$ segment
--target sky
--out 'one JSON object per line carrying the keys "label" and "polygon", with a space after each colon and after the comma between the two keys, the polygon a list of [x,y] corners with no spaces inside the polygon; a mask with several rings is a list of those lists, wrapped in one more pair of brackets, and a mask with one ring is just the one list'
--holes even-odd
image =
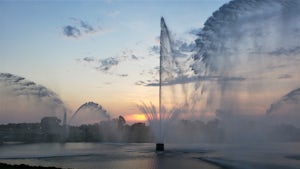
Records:
{"label": "sky", "polygon": [[[207,19],[215,11],[228,0],[145,0],[118,0],[58,1],[54,0],[46,1],[15,1],[1,0],[0,5],[0,72],[23,77],[56,93],[69,110],[68,115],[72,115],[82,104],[91,101],[97,103],[109,112],[111,117],[122,115],[130,122],[145,121],[144,117],[137,107],[141,102],[158,104],[158,87],[145,85],[158,79],[157,67],[159,66],[159,56],[158,51],[160,28],[160,17],[164,17],[172,35],[183,42],[192,43],[196,38],[192,32],[199,30]],[[19,114],[6,115],[6,122],[23,121],[36,121],[34,114]],[[7,107],[13,105],[14,99],[4,101],[3,92],[1,109],[8,109]]]}

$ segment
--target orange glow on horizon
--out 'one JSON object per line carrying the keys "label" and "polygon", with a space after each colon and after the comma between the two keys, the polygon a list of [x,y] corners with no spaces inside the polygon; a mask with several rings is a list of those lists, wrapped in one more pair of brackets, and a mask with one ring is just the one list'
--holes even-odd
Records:
{"label": "orange glow on horizon", "polygon": [[145,123],[147,120],[144,114],[129,114],[125,116],[126,121],[129,123],[134,123],[141,122]]}

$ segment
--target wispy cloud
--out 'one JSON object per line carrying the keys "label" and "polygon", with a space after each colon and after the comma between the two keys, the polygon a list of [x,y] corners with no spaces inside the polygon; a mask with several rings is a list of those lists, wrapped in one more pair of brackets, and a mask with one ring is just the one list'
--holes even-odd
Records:
{"label": "wispy cloud", "polygon": [[142,81],[138,81],[134,83],[136,84],[134,85],[142,86],[146,85],[146,82]]}
{"label": "wispy cloud", "polygon": [[[206,81],[210,81],[227,82],[234,82],[244,81],[248,79],[244,77],[229,77],[211,76],[194,76],[190,77],[186,76],[181,76],[176,78],[175,78],[168,81],[162,83],[163,86],[174,85],[179,84],[183,84],[197,82]],[[143,84],[146,86],[159,86],[159,82],[157,80],[156,82],[152,82],[148,83],[144,82]]]}
{"label": "wispy cloud", "polygon": [[300,54],[300,46],[294,46],[296,47],[288,48],[280,48],[275,50],[271,52],[269,52],[270,55],[277,56],[282,56],[286,55],[284,56],[295,55]]}
{"label": "wispy cloud", "polygon": [[83,61],[90,62],[94,62],[95,60],[95,58],[91,57],[86,57],[82,59]]}
{"label": "wispy cloud", "polygon": [[96,31],[94,27],[93,27],[89,24],[88,23],[81,20],[80,23],[81,29],[82,27],[85,33],[95,32]]}
{"label": "wispy cloud", "polygon": [[78,38],[87,35],[97,33],[102,33],[108,30],[109,29],[105,29],[100,25],[93,25],[89,23],[86,21],[80,19],[74,18],[70,18],[72,22],[73,23],[62,27],[63,33],[64,36],[74,38]]}
{"label": "wispy cloud", "polygon": [[114,69],[122,63],[127,61],[131,62],[132,61],[138,61],[141,59],[143,59],[143,57],[138,56],[135,54],[134,54],[132,50],[127,50],[129,49],[125,50],[118,55],[114,57],[101,58],[91,57],[86,57],[78,59],[77,60],[79,63],[86,64],[96,70],[102,73],[114,75],[121,77],[126,77],[130,75],[126,73],[116,73],[115,74]]}
{"label": "wispy cloud", "polygon": [[293,77],[289,74],[282,74],[278,76],[278,79],[289,79]]}
{"label": "wispy cloud", "polygon": [[[173,41],[172,48],[173,46],[173,53],[175,56],[176,57],[187,57],[191,56],[193,51],[196,47],[196,44],[192,41],[193,42],[189,42],[185,40],[182,39],[180,40]],[[152,54],[159,54],[160,50],[160,49],[159,45],[154,45],[149,48],[149,53]]]}
{"label": "wispy cloud", "polygon": [[66,26],[64,26],[63,29],[63,34],[68,37],[71,37],[76,38],[81,36],[81,32],[80,31],[77,27],[68,25]]}
{"label": "wispy cloud", "polygon": [[119,77],[126,77],[130,75],[127,74],[118,74]]}
{"label": "wispy cloud", "polygon": [[197,28],[193,29],[192,28],[189,32],[188,30],[188,33],[194,35],[198,35],[201,31],[201,29]]}
{"label": "wispy cloud", "polygon": [[105,72],[106,73],[110,71],[113,67],[118,65],[120,61],[119,62],[119,58],[115,58],[111,57],[109,58],[101,59],[97,62],[99,62],[99,66],[95,68],[98,70],[102,72]]}

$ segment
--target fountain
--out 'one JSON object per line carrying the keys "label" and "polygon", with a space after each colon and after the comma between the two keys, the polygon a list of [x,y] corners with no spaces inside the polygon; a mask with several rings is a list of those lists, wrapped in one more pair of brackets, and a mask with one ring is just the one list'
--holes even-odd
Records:
{"label": "fountain", "polygon": [[157,141],[156,146],[156,152],[160,152],[164,151],[164,144],[166,132],[168,125],[176,115],[178,110],[173,109],[168,111],[163,102],[163,94],[165,98],[165,96],[163,92],[162,87],[167,84],[169,80],[174,79],[176,75],[174,68],[176,68],[176,64],[175,55],[173,55],[172,42],[170,36],[169,31],[166,25],[163,17],[162,16],[160,26],[161,26],[160,43],[160,55],[159,78],[159,107],[157,113],[156,107],[151,103],[149,107],[145,104],[138,107],[145,115],[150,125],[154,132]]}
{"label": "fountain", "polygon": [[74,125],[89,124],[96,123],[100,121],[102,119],[106,120],[110,119],[110,116],[108,112],[100,105],[96,103],[92,102],[86,102],[77,109],[71,117],[68,124],[70,125]]}
{"label": "fountain", "polygon": [[[264,118],[265,112],[275,100],[299,87],[299,66],[299,29],[299,2],[294,0],[288,1],[272,0],[244,2],[245,1],[234,0],[224,5],[205,22],[204,26],[197,35],[195,53],[190,59],[189,63],[180,61],[181,57],[176,56],[175,45],[163,18],[161,18],[160,53],[159,85],[159,106],[157,110],[153,104],[140,106],[140,110],[144,113],[155,135],[157,151],[164,149],[164,144],[169,137],[171,130],[170,124],[175,120],[181,118],[190,119],[193,113],[201,117],[201,112],[211,119],[218,119],[221,127],[226,133],[226,139],[233,140],[248,139],[249,132],[256,133],[261,130],[245,127],[245,121],[252,121],[263,129],[269,126],[261,126],[262,122],[257,120],[257,115]],[[183,64],[189,65],[190,70],[184,70],[180,69]],[[276,109],[278,111],[283,112],[287,109]],[[285,99],[279,103],[287,103]],[[237,129],[240,125],[244,126]],[[193,73],[187,72],[192,70]]]}
{"label": "fountain", "polygon": [[[246,114],[257,113],[258,109],[267,109],[270,104],[277,98],[298,87],[299,83],[295,81],[291,82],[290,79],[299,77],[297,73],[299,70],[297,64],[299,61],[299,29],[300,25],[297,21],[300,19],[299,7],[300,5],[298,0],[282,1],[278,0],[250,1],[246,4],[244,1],[234,0],[224,5],[211,16],[205,23],[196,40],[198,50],[197,54],[193,57],[192,67],[196,74],[203,73],[206,78],[217,77],[214,82],[210,81],[207,92],[211,93],[211,100],[215,100],[216,104],[215,109],[221,109],[222,112],[235,113],[242,112]],[[271,93],[268,97],[256,94],[261,92]],[[239,91],[243,92],[243,98],[241,95]],[[247,106],[254,103],[255,106]],[[276,86],[273,84],[276,79]],[[260,104],[265,102],[265,105]]]}
{"label": "fountain", "polygon": [[[228,139],[233,140],[240,140],[244,137],[244,140],[253,140],[253,138],[248,138],[251,132],[255,133],[256,139],[261,135],[266,134],[259,134],[271,120],[278,120],[279,124],[283,122],[290,124],[293,119],[298,119],[296,113],[299,109],[299,100],[297,96],[299,85],[299,65],[300,61],[299,34],[300,26],[299,22],[300,16],[300,3],[296,0],[283,1],[279,0],[255,0],[251,1],[233,0],[221,7],[205,22],[204,26],[197,35],[196,43],[198,52],[193,57],[193,63],[190,65],[196,74],[202,74],[207,81],[205,86],[206,90],[208,103],[205,107],[211,107],[211,110],[222,123],[222,127],[225,131]],[[257,126],[260,125],[259,130],[252,126],[245,127],[245,121],[250,121]],[[274,119],[270,118],[276,114],[281,118]],[[267,119],[259,121],[258,117]],[[278,102],[273,102],[281,97]],[[238,128],[235,126],[243,126]]]}
{"label": "fountain", "polygon": [[[0,96],[12,97],[14,100],[14,105],[9,102],[3,102],[6,100],[1,100],[0,104],[8,106],[10,114],[7,118],[1,118],[0,123],[4,123],[13,122],[11,123],[19,122],[23,122],[23,120],[28,121],[40,121],[43,117],[48,116],[56,116],[61,119],[63,118],[65,112],[68,110],[64,103],[58,95],[54,92],[44,86],[38,84],[23,77],[8,73],[0,73]],[[20,113],[27,115],[22,117],[22,121],[17,118],[8,118],[11,117],[20,117]],[[3,91],[7,91],[2,96],[1,93]]]}
{"label": "fountain", "polygon": [[[161,26],[160,45],[160,60],[159,77],[159,120],[160,136],[162,133],[162,109],[161,100],[162,94],[161,96],[162,88],[162,68],[163,58],[162,60],[163,52],[163,45],[165,45],[161,43],[163,43],[164,33],[168,33],[166,25],[164,21],[164,19],[162,16],[161,21]],[[156,143],[156,151],[164,151],[164,145],[163,141],[160,143]]]}

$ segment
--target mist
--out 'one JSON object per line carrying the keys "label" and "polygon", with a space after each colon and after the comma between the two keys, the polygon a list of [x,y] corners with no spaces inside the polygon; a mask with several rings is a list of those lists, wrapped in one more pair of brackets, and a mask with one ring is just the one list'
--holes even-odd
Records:
{"label": "mist", "polygon": [[62,119],[64,113],[67,109],[62,101],[57,94],[43,86],[35,83],[22,77],[8,73],[0,73],[0,108],[1,106],[0,113],[1,117],[0,119],[0,123],[9,123],[32,122],[39,122],[43,117],[48,116],[56,116]]}
{"label": "mist", "polygon": [[100,105],[96,103],[92,102],[86,102],[77,109],[71,117],[69,121],[69,125],[74,125],[78,126],[84,124],[91,124],[98,123],[101,121],[105,121],[110,120],[110,115],[107,110],[106,110]]}
{"label": "mist", "polygon": [[[173,116],[172,112],[176,112],[176,118],[164,118],[166,133],[165,139],[169,141],[180,140],[184,142],[196,141],[237,142],[286,141],[299,140],[299,125],[296,121],[300,119],[299,112],[300,108],[299,104],[300,70],[300,22],[300,2],[295,0],[286,1],[274,0],[234,0],[222,6],[209,17],[205,23],[203,28],[199,29],[195,40],[196,46],[191,57],[182,57],[176,54],[179,52],[174,50],[175,41],[174,37],[167,27],[161,27],[161,57],[163,61],[162,68],[162,104],[164,113]],[[144,106],[145,115],[156,113],[158,109],[152,106]],[[148,86],[159,86],[159,84],[153,83]],[[189,69],[183,66],[189,64]],[[196,133],[189,131],[197,129]],[[172,123],[168,120],[172,119]]]}
{"label": "mist", "polygon": [[259,140],[267,139],[273,127],[280,125],[295,125],[299,127],[296,122],[299,117],[299,108],[298,90],[294,90],[300,87],[299,75],[300,53],[299,49],[300,39],[300,26],[299,22],[300,18],[300,5],[299,1],[293,0],[288,1],[272,0],[253,0],[249,1],[235,0],[224,5],[218,10],[205,22],[204,26],[198,34],[196,41],[197,51],[193,58],[194,62],[190,65],[196,75],[200,75],[206,77],[216,77],[220,78],[239,77],[243,79],[242,81],[228,81],[220,80],[204,82],[200,81],[207,94],[205,98],[206,103],[205,107],[211,112],[215,112],[215,118],[220,120],[220,124],[230,139],[229,140],[251,141],[254,137]]}

